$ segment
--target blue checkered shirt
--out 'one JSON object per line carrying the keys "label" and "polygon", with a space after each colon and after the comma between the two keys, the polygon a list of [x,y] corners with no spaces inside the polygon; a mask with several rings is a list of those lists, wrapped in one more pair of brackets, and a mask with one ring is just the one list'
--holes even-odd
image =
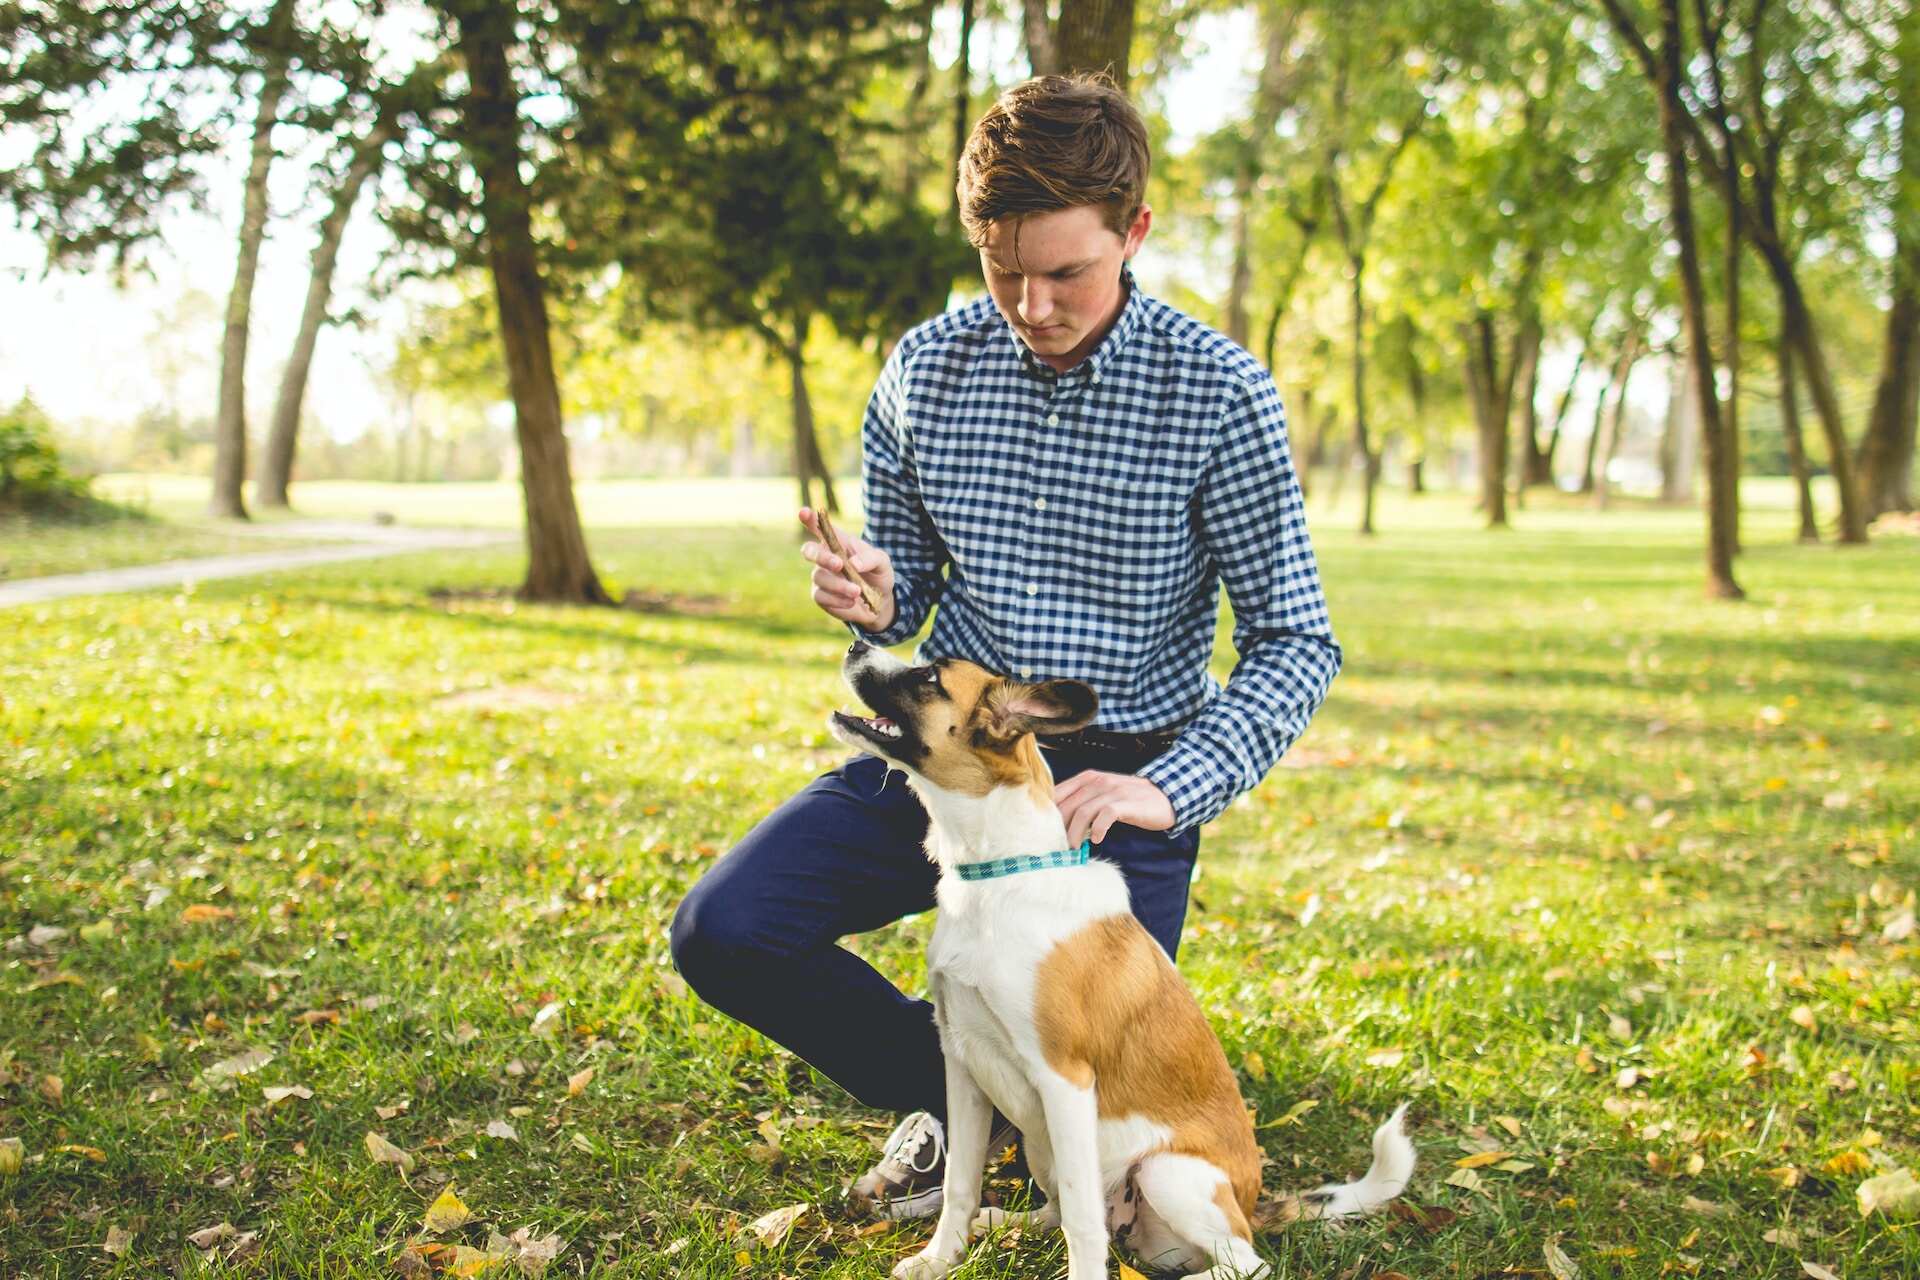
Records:
{"label": "blue checkered shirt", "polygon": [[[1129,732],[1180,728],[1175,745],[1139,771],[1168,795],[1179,832],[1210,819],[1262,779],[1304,729],[1341,665],[1318,577],[1278,392],[1268,372],[1231,340],[1139,290],[1127,273],[1128,300],[1112,329],[1086,361],[1058,376],[1034,358],[986,297],[910,330],[888,358],[866,410],[862,431],[866,537],[891,556],[897,620],[868,638],[888,646],[913,636],[938,604],[922,655],[959,657],[1030,680],[1071,676],[1099,694],[1098,728]],[[1208,672],[1223,580],[1233,609],[1237,662],[1224,689]]]}

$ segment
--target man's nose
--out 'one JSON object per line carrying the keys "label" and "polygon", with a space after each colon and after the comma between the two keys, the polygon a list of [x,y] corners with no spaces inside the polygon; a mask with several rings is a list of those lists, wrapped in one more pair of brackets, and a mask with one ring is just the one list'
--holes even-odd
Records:
{"label": "man's nose", "polygon": [[1024,284],[1020,308],[1022,318],[1030,324],[1040,323],[1050,315],[1052,309],[1050,292],[1030,281]]}

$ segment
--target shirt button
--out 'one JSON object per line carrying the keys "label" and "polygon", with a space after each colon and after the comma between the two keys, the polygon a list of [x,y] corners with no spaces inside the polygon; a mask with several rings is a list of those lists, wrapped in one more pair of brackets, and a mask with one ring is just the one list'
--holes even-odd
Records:
{"label": "shirt button", "polygon": [[1043,497],[1035,499],[1035,510],[1044,510],[1047,506],[1047,500]]}
{"label": "shirt button", "polygon": [[1029,583],[1025,589],[1027,594],[1030,596],[1036,595],[1039,589],[1037,584]]}
{"label": "shirt button", "polygon": [[1046,420],[1046,425],[1053,427],[1057,427],[1061,421],[1057,414],[1050,414]]}
{"label": "shirt button", "polygon": [[1031,679],[1033,674],[1032,669],[1022,669],[1020,673],[1022,679]]}
{"label": "shirt button", "polygon": [[1096,369],[1091,376],[1091,380],[1096,383],[1100,382],[1102,378],[1102,373]]}

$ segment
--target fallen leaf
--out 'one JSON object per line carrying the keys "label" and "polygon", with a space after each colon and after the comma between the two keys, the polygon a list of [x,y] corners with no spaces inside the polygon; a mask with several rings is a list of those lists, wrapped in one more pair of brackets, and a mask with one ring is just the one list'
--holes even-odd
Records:
{"label": "fallen leaf", "polygon": [[1445,1180],[1445,1184],[1473,1191],[1481,1190],[1482,1182],[1478,1174],[1472,1169],[1457,1169]]}
{"label": "fallen leaf", "polygon": [[1493,1121],[1508,1132],[1511,1137],[1519,1138],[1522,1128],[1521,1123],[1517,1118],[1510,1116],[1494,1116]]}
{"label": "fallen leaf", "polygon": [[1802,1004],[1793,1007],[1789,1013],[1789,1020],[1811,1033],[1818,1030],[1818,1022],[1810,1006]]}
{"label": "fallen leaf", "polygon": [[1285,1114],[1258,1127],[1263,1128],[1283,1127],[1290,1124],[1299,1124],[1304,1115],[1319,1105],[1318,1099],[1303,1099],[1293,1104]]}
{"label": "fallen leaf", "polygon": [[115,933],[115,926],[110,919],[103,919],[81,927],[79,931],[79,937],[90,943],[94,943],[111,940]]}
{"label": "fallen leaf", "polygon": [[1247,1076],[1256,1081],[1265,1081],[1267,1077],[1267,1070],[1262,1056],[1259,1052],[1250,1050],[1243,1056],[1242,1067]]}
{"label": "fallen leaf", "polygon": [[412,1155],[393,1144],[383,1135],[370,1131],[365,1136],[365,1145],[371,1158],[377,1162],[394,1164],[400,1169],[403,1175],[410,1173],[416,1164]]}
{"label": "fallen leaf", "polygon": [[116,1226],[108,1228],[106,1238],[101,1247],[107,1254],[116,1257],[123,1257],[127,1252],[133,1239],[133,1233]]}
{"label": "fallen leaf", "polygon": [[217,1079],[227,1079],[251,1073],[271,1062],[275,1056],[272,1050],[263,1047],[253,1049],[215,1063],[205,1069],[202,1078]]}
{"label": "fallen leaf", "polygon": [[786,1239],[794,1224],[810,1206],[803,1202],[772,1211],[753,1221],[748,1228],[753,1234],[761,1247],[776,1248]]}
{"label": "fallen leaf", "polygon": [[1456,1169],[1469,1170],[1479,1168],[1512,1158],[1513,1152],[1501,1150],[1476,1153],[1461,1157],[1453,1162]]}
{"label": "fallen leaf", "polygon": [[1543,1247],[1543,1254],[1549,1272],[1555,1280],[1580,1280],[1581,1271],[1555,1240],[1548,1240]]}
{"label": "fallen leaf", "polygon": [[1866,1173],[1873,1167],[1870,1158],[1862,1151],[1855,1149],[1849,1149],[1839,1153],[1827,1161],[1823,1166],[1824,1171],[1838,1175],[1846,1176]]}
{"label": "fallen leaf", "polygon": [[1763,1241],[1789,1250],[1797,1249],[1800,1239],[1797,1232],[1787,1228],[1773,1228],[1763,1233],[1762,1237]]}
{"label": "fallen leaf", "polygon": [[294,1085],[292,1086],[272,1086],[264,1087],[262,1092],[269,1104],[276,1105],[291,1098],[310,1099],[315,1095],[307,1086]]}
{"label": "fallen leaf", "polygon": [[1688,1212],[1711,1217],[1727,1216],[1731,1211],[1727,1205],[1693,1196],[1688,1196],[1683,1199],[1682,1206]]}
{"label": "fallen leaf", "polygon": [[444,1274],[462,1278],[478,1276],[494,1268],[501,1267],[511,1261],[511,1255],[505,1252],[484,1251],[463,1244],[455,1247],[451,1264]]}
{"label": "fallen leaf", "polygon": [[1763,1176],[1783,1190],[1789,1190],[1799,1186],[1805,1179],[1804,1173],[1795,1166],[1780,1166],[1763,1171]]}
{"label": "fallen leaf", "polygon": [[1617,1073],[1615,1081],[1616,1087],[1622,1090],[1630,1090],[1638,1084],[1643,1077],[1643,1073],[1641,1069],[1633,1067],[1624,1067]]}
{"label": "fallen leaf", "polygon": [[513,1141],[517,1141],[517,1132],[512,1124],[503,1120],[493,1120],[487,1124],[483,1131],[486,1136]]}
{"label": "fallen leaf", "polygon": [[1579,1070],[1587,1074],[1598,1073],[1598,1064],[1589,1047],[1582,1045],[1577,1052],[1575,1062]]}
{"label": "fallen leaf", "polygon": [[64,971],[38,978],[28,984],[26,991],[38,991],[57,986],[77,986],[82,987],[86,985],[83,979],[75,973]]}
{"label": "fallen leaf", "polygon": [[478,1038],[480,1032],[472,1023],[462,1022],[456,1027],[453,1037],[455,1045],[463,1046]]}
{"label": "fallen leaf", "polygon": [[1902,912],[1884,926],[1881,935],[1882,943],[1900,943],[1913,938],[1920,925],[1913,910],[1910,909]]}
{"label": "fallen leaf", "polygon": [[16,1137],[0,1138],[0,1177],[10,1177],[18,1174],[24,1162],[24,1142]]}
{"label": "fallen leaf", "polygon": [[231,1222],[223,1221],[213,1226],[190,1233],[187,1238],[194,1247],[204,1250],[210,1249],[223,1240],[234,1238],[239,1234]]}
{"label": "fallen leaf", "polygon": [[595,1075],[595,1068],[588,1067],[570,1076],[567,1081],[568,1093],[569,1097],[577,1097],[582,1094]]}
{"label": "fallen leaf", "polygon": [[561,1023],[562,1005],[556,1001],[544,1005],[536,1012],[530,1027],[531,1031],[537,1035],[552,1035],[560,1029]]}
{"label": "fallen leaf", "polygon": [[1436,1232],[1455,1222],[1461,1216],[1453,1210],[1438,1206],[1422,1206],[1409,1201],[1397,1199],[1389,1203],[1389,1210],[1396,1216],[1427,1232]]}
{"label": "fallen leaf", "polygon": [[234,909],[205,903],[197,903],[186,907],[181,914],[181,920],[185,923],[193,924],[210,923],[233,919],[235,915]]}
{"label": "fallen leaf", "polygon": [[1814,1280],[1840,1280],[1840,1277],[1827,1267],[1819,1264],[1802,1259],[1801,1264],[1804,1274]]}
{"label": "fallen leaf", "polygon": [[473,1214],[458,1198],[453,1185],[449,1184],[430,1205],[424,1214],[423,1227],[429,1233],[440,1234],[457,1228],[472,1220]]}
{"label": "fallen leaf", "polygon": [[[1116,1280],[1146,1280],[1145,1276],[1124,1263],[1120,1263],[1118,1269]],[[1374,1280],[1380,1280],[1377,1275]]]}
{"label": "fallen leaf", "polygon": [[536,1235],[531,1227],[522,1227],[509,1236],[509,1241],[518,1251],[514,1260],[516,1265],[524,1275],[537,1276],[554,1260],[565,1246],[564,1242],[558,1234],[542,1237]]}
{"label": "fallen leaf", "polygon": [[377,1117],[383,1120],[390,1120],[408,1111],[410,1104],[410,1100],[403,1100],[395,1105],[376,1105],[374,1109]]}
{"label": "fallen leaf", "polygon": [[409,1280],[423,1280],[432,1274],[431,1266],[424,1258],[410,1250],[403,1250],[392,1259],[391,1264],[393,1270]]}
{"label": "fallen leaf", "polygon": [[304,1012],[294,1017],[293,1021],[306,1026],[314,1026],[322,1023],[337,1024],[340,1020],[340,1012],[335,1009],[312,1009]]}
{"label": "fallen leaf", "polygon": [[1505,1172],[1516,1173],[1528,1172],[1537,1167],[1533,1162],[1516,1159],[1506,1159],[1493,1166],[1496,1170]]}
{"label": "fallen leaf", "polygon": [[1890,1218],[1903,1219],[1920,1216],[1920,1184],[1910,1170],[1902,1168],[1864,1181],[1855,1189],[1860,1212],[1863,1217],[1879,1212]]}
{"label": "fallen leaf", "polygon": [[1634,1037],[1631,1022],[1622,1015],[1615,1013],[1608,1013],[1609,1034],[1622,1043],[1630,1043]]}
{"label": "fallen leaf", "polygon": [[64,1095],[64,1083],[61,1077],[49,1074],[41,1078],[38,1088],[40,1093],[47,1101],[56,1106],[62,1103]]}
{"label": "fallen leaf", "polygon": [[1399,1065],[1405,1058],[1405,1050],[1398,1048],[1388,1048],[1375,1051],[1367,1055],[1365,1061],[1368,1066],[1384,1068],[1390,1068]]}
{"label": "fallen leaf", "polygon": [[51,1148],[52,1153],[61,1153],[77,1155],[93,1163],[103,1163],[107,1160],[105,1153],[97,1147],[77,1144],[64,1144]]}

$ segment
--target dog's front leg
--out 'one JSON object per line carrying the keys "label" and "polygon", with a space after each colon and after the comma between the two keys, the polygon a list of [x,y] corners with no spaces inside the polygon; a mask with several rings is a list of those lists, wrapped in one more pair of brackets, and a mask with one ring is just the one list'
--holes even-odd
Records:
{"label": "dog's front leg", "polygon": [[992,1104],[962,1063],[950,1055],[946,1060],[947,1118],[947,1162],[944,1176],[942,1210],[935,1233],[923,1251],[898,1263],[892,1273],[896,1280],[939,1280],[963,1259],[980,1202],[990,1135]]}
{"label": "dog's front leg", "polygon": [[1105,1203],[1099,1159],[1097,1100],[1092,1084],[1081,1086],[1048,1071],[1044,1080],[1037,1081],[1050,1136],[1061,1226],[1069,1247],[1068,1280],[1104,1280],[1108,1239]]}

